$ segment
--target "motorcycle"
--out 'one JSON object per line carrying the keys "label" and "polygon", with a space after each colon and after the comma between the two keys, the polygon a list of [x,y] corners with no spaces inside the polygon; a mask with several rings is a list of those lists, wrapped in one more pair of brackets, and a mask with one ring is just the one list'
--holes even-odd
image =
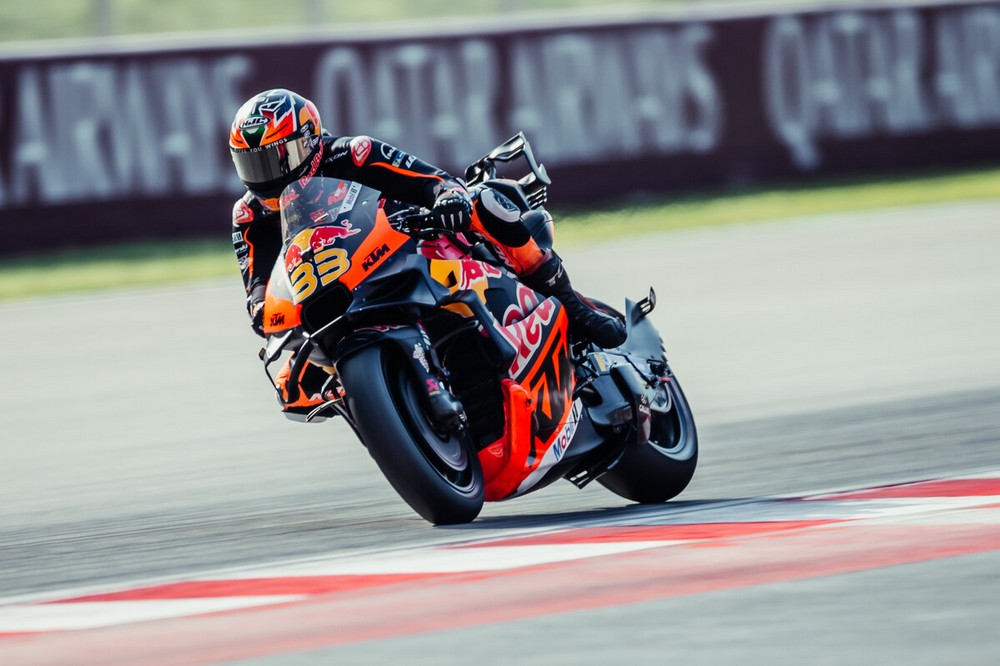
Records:
{"label": "motorcycle", "polygon": [[[592,299],[596,306],[625,321],[629,337],[619,348],[603,350],[571,334],[564,306],[529,289],[510,272],[489,245],[461,235],[421,227],[429,211],[412,207],[392,212],[378,191],[355,182],[315,177],[305,184],[293,182],[280,197],[283,248],[272,274],[263,312],[268,343],[260,355],[273,386],[272,365],[284,358],[287,377],[300,378],[308,362],[328,373],[320,395],[327,398],[304,417],[308,422],[339,415],[349,424],[396,492],[419,515],[435,525],[465,523],[476,519],[485,502],[521,497],[564,477],[581,489],[594,480],[621,497],[639,503],[662,503],[682,492],[694,474],[698,455],[697,433],[691,409],[665,355],[662,340],[648,316],[657,302],[653,291],[637,302],[626,300],[624,313]],[[552,247],[552,220],[544,208],[550,179],[521,132],[467,168],[466,179],[473,198],[492,187],[514,202],[540,247]],[[498,169],[525,161],[528,173],[517,179],[498,176]],[[278,399],[292,403],[300,396],[296,382],[287,382]]]}

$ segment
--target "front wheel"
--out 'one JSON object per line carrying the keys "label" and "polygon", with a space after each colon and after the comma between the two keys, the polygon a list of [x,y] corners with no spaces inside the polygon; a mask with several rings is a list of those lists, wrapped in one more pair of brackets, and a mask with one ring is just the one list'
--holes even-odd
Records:
{"label": "front wheel", "polygon": [[674,377],[665,386],[670,398],[670,408],[665,412],[653,411],[650,437],[647,443],[629,447],[614,467],[596,480],[619,496],[640,503],[658,503],[667,501],[682,492],[693,477],[697,463],[698,449],[697,433],[691,409],[681,388]]}
{"label": "front wheel", "polygon": [[379,468],[396,491],[421,517],[435,524],[454,524],[470,522],[478,516],[484,502],[484,480],[478,458],[464,435],[441,432],[429,418],[420,387],[407,359],[392,344],[377,344],[365,348],[341,361],[338,370],[359,435]]}

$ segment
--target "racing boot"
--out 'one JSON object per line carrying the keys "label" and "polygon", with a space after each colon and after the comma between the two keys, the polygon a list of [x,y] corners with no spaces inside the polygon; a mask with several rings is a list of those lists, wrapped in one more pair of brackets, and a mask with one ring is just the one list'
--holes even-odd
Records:
{"label": "racing boot", "polygon": [[520,276],[522,282],[531,289],[545,296],[555,297],[565,307],[574,333],[584,337],[598,346],[606,349],[620,346],[626,340],[627,332],[625,324],[616,317],[599,311],[580,297],[574,289],[559,257],[549,249],[539,264],[529,273]]}

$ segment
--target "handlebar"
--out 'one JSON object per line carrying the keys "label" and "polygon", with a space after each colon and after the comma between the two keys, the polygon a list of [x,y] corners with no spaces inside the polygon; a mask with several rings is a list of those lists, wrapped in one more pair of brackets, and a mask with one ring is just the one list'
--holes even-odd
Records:
{"label": "handlebar", "polygon": [[434,226],[424,226],[429,224],[432,218],[431,210],[414,206],[388,216],[389,223],[395,230],[421,240],[433,240],[443,237],[466,253],[471,253],[476,241],[472,241],[473,246],[465,236]]}
{"label": "handlebar", "polygon": [[428,227],[431,216],[429,209],[414,206],[389,215],[388,220],[394,229],[408,235],[420,238],[431,238],[439,234],[441,230]]}

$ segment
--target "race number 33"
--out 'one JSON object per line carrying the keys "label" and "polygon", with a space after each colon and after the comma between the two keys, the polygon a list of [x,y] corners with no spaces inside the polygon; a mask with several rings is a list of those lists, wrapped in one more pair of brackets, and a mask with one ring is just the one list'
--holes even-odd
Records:
{"label": "race number 33", "polygon": [[299,303],[310,297],[319,285],[325,286],[345,273],[351,267],[346,250],[339,248],[329,248],[315,254],[311,262],[304,262],[295,267],[289,276],[292,288],[294,302]]}

